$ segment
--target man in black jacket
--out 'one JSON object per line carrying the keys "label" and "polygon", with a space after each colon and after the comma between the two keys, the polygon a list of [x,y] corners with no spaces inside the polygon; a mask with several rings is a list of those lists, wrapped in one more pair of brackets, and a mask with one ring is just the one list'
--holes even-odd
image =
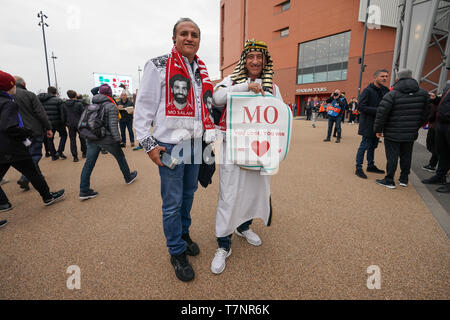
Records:
{"label": "man in black jacket", "polygon": [[[38,164],[42,157],[42,146],[45,136],[49,137],[53,136],[52,128],[44,108],[35,94],[26,89],[26,83],[23,78],[15,75],[16,85],[16,94],[13,96],[19,108],[19,112],[21,115],[25,127],[33,132],[31,139],[31,143],[29,150],[34,163],[39,174],[42,175],[41,171]],[[29,180],[23,175],[17,182],[21,188],[28,192],[29,188]]]}
{"label": "man in black jacket", "polygon": [[[54,193],[50,192],[47,183],[38,172],[27,148],[31,143],[29,139],[33,133],[24,126],[18,107],[12,96],[16,91],[15,80],[10,74],[0,71],[0,180],[2,179],[11,166],[29,178],[32,184],[40,194],[46,207],[64,198],[64,189]],[[0,212],[5,212],[13,208],[6,195],[0,185]]]}
{"label": "man in black jacket", "polygon": [[86,146],[86,141],[79,135],[78,126],[81,116],[84,110],[83,104],[77,98],[77,93],[71,89],[67,91],[68,100],[64,102],[64,110],[66,117],[66,126],[68,127],[70,142],[70,147],[74,162],[79,162],[78,156],[76,138],[77,132],[80,140],[82,154],[83,158],[86,158],[87,147]]}
{"label": "man in black jacket", "polygon": [[400,186],[406,187],[408,184],[408,177],[410,172],[412,155],[414,142],[418,136],[418,130],[426,123],[428,112],[428,107],[430,100],[428,93],[424,90],[420,88],[418,82],[412,78],[412,70],[403,70],[398,72],[397,80],[392,91],[385,95],[379,105],[377,110],[374,128],[377,137],[381,138],[383,132],[387,161],[387,173],[385,179],[380,180],[376,180],[377,184],[393,189],[395,188],[394,175],[397,168],[399,157],[401,170],[399,181]]}
{"label": "man in black jacket", "polygon": [[371,83],[364,89],[359,98],[360,103],[359,106],[360,118],[358,134],[363,137],[356,155],[356,171],[355,173],[359,178],[368,179],[362,168],[365,153],[367,152],[367,171],[375,173],[383,174],[386,172],[375,167],[374,158],[374,153],[379,143],[379,139],[375,134],[373,128],[378,106],[384,95],[390,91],[385,85],[388,78],[388,71],[384,69],[382,70],[377,70],[374,74],[374,81]]}
{"label": "man in black jacket", "polygon": [[57,151],[53,143],[54,137],[48,138],[47,140],[48,148],[53,160],[62,159],[68,158],[63,154],[67,138],[67,133],[65,125],[65,117],[63,105],[64,102],[59,98],[57,96],[57,88],[50,86],[47,91],[47,93],[42,93],[38,95],[38,97],[44,107],[48,117],[49,121],[51,122],[53,135],[58,132],[60,136],[60,141],[59,146]]}
{"label": "man in black jacket", "polygon": [[426,184],[443,184],[445,185],[435,190],[442,193],[450,193],[450,183],[446,183],[446,175],[450,168],[450,80],[449,80],[445,89],[444,89],[442,97],[438,107],[435,131],[436,129],[435,140],[437,152],[439,158],[438,167],[436,171],[436,175],[428,179],[421,181]]}

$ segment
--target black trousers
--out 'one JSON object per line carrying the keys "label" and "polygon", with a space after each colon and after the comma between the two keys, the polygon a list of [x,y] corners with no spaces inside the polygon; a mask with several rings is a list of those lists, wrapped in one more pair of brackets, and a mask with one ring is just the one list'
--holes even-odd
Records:
{"label": "black trousers", "polygon": [[437,128],[436,130],[435,137],[436,149],[438,153],[439,159],[438,167],[436,171],[436,176],[444,177],[450,169],[450,126],[444,128]]}
{"label": "black trousers", "polygon": [[386,157],[387,158],[386,177],[385,176],[386,181],[393,182],[395,173],[398,165],[398,161],[400,158],[400,169],[401,167],[400,180],[403,182],[408,182],[408,177],[410,173],[414,141],[408,142],[396,142],[389,140],[385,139],[384,141]]}
{"label": "black trousers", "polygon": [[[34,188],[39,192],[43,200],[47,200],[52,197],[50,193],[49,188],[46,182],[43,177],[39,174],[33,161],[30,156],[30,158],[25,160],[4,164],[0,164],[0,180],[3,178],[11,166],[13,167],[29,179]],[[0,205],[7,204],[9,201],[6,195],[0,185]]]}
{"label": "black trousers", "polygon": [[436,134],[436,130],[433,128],[429,128],[428,131],[426,140],[426,144],[427,150],[431,152],[432,156],[429,162],[429,165],[435,168],[438,162],[438,155],[435,140]]}
{"label": "black trousers", "polygon": [[86,140],[81,137],[77,128],[73,127],[68,127],[69,134],[70,144],[71,153],[73,157],[77,157],[78,153],[77,146],[76,137],[78,132],[79,142],[80,140],[81,150],[82,154],[86,154],[87,152]]}
{"label": "black trousers", "polygon": [[56,152],[60,153],[64,152],[66,142],[67,138],[67,134],[66,127],[64,126],[60,126],[58,127],[54,127],[52,130],[54,135],[57,131],[59,133],[60,139],[58,150],[55,150],[54,141],[54,137],[50,138],[47,139],[48,147],[48,151],[50,152],[51,156],[55,156]]}

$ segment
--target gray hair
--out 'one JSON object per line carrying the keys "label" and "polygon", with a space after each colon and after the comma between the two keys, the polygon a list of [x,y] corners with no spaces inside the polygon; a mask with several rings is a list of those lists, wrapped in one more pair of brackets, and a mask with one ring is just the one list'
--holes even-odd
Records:
{"label": "gray hair", "polygon": [[18,76],[14,76],[15,80],[16,80],[16,84],[17,84],[21,85],[25,87],[26,85],[25,81],[22,77]]}
{"label": "gray hair", "polygon": [[199,26],[198,28],[198,26],[192,19],[188,18],[180,18],[176,23],[173,28],[173,36],[174,40],[176,38],[176,34],[177,28],[179,24],[185,22],[189,22],[195,25],[199,32],[199,38],[201,33]]}
{"label": "gray hair", "polygon": [[412,71],[408,69],[402,69],[398,71],[397,76],[398,79],[412,78]]}

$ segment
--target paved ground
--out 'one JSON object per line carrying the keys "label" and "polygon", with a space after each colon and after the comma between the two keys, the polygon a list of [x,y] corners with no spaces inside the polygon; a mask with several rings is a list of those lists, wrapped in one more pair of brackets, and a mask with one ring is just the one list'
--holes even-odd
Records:
{"label": "paved ground", "polygon": [[[233,237],[233,252],[227,261],[227,268],[220,277],[211,273],[210,266],[216,247],[214,235],[215,211],[218,195],[218,176],[214,176],[214,184],[206,189],[199,188],[193,205],[191,235],[201,248],[200,256],[189,258],[197,274],[192,283],[183,283],[177,280],[170,264],[162,229],[158,171],[142,151],[134,152],[128,147],[126,153],[130,167],[139,171],[139,178],[133,185],[126,186],[111,155],[101,155],[92,177],[92,185],[100,194],[98,198],[85,202],[78,201],[79,177],[83,162],[42,160],[41,167],[52,189],[66,188],[68,194],[63,202],[44,208],[35,190],[25,193],[20,191],[15,183],[19,174],[12,169],[5,176],[13,181],[3,186],[15,208],[11,211],[0,214],[0,219],[6,218],[11,222],[0,231],[0,299],[385,299],[450,299],[450,241],[414,186],[389,190],[375,184],[376,175],[368,173],[369,179],[365,181],[354,176],[354,157],[360,138],[357,134],[357,125],[344,124],[342,144],[322,142],[326,132],[326,122],[320,122],[314,130],[307,121],[295,121],[291,151],[278,174],[272,178],[273,225],[268,228],[256,220],[252,228],[262,237],[263,245],[255,248],[239,237]],[[70,291],[66,288],[67,268],[77,264],[81,270],[81,290]],[[381,290],[369,290],[366,285],[368,277],[367,268],[372,265],[380,266],[381,274]],[[376,153],[376,162],[381,167],[385,166],[384,148],[381,144]]]}

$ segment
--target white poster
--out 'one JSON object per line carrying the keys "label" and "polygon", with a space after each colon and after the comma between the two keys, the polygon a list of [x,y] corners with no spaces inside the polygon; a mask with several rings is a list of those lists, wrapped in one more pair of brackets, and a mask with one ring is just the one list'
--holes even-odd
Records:
{"label": "white poster", "polygon": [[263,96],[250,93],[235,93],[228,94],[227,113],[227,160],[251,170],[261,170],[269,174],[275,173],[279,167],[279,163],[285,159],[289,150],[292,127],[292,113],[289,107],[282,101],[269,94]]}
{"label": "white poster", "polygon": [[124,89],[119,86],[122,84],[127,88],[130,93],[134,92],[133,91],[132,82],[132,76],[112,74],[94,73],[94,86],[100,86],[103,84],[108,84],[111,88],[114,96],[119,96]]}

